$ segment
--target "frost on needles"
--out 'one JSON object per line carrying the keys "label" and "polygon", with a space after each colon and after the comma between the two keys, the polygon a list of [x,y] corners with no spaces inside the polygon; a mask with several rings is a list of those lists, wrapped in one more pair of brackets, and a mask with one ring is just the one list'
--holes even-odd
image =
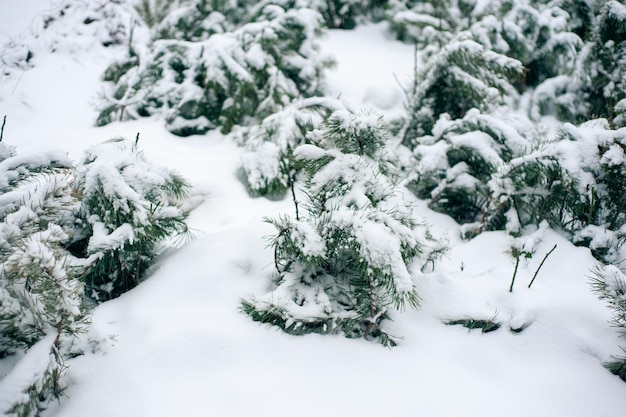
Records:
{"label": "frost on needles", "polygon": [[295,219],[285,215],[267,221],[275,226],[276,234],[270,238],[270,245],[274,248],[277,277],[276,289],[264,296],[242,301],[242,309],[255,320],[275,325],[290,334],[321,333],[341,333],[348,337],[363,337],[369,340],[377,340],[385,345],[396,345],[396,338],[387,332],[384,323],[391,315],[391,310],[419,306],[419,300],[411,272],[432,261],[444,250],[444,246],[431,237],[427,227],[414,217],[411,205],[403,199],[399,188],[392,180],[391,168],[386,162],[384,145],[387,133],[380,117],[370,113],[355,114],[347,111],[339,111],[334,113],[311,138],[315,144],[305,144],[295,149],[294,157],[306,174],[304,212],[297,214]]}

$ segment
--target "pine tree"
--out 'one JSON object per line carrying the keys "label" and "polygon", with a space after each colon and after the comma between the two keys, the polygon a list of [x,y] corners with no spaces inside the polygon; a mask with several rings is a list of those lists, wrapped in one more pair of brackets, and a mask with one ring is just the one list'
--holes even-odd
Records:
{"label": "pine tree", "polygon": [[0,142],[0,306],[0,358],[20,351],[25,353],[12,372],[0,382],[0,413],[18,416],[37,415],[49,400],[63,393],[62,377],[66,369],[65,360],[81,352],[75,344],[90,322],[85,294],[86,286],[92,299],[103,300],[120,294],[135,285],[157,253],[160,242],[186,230],[185,216],[175,201],[185,195],[188,186],[178,175],[147,162],[137,148],[137,141],[132,146],[128,141],[116,140],[94,147],[87,151],[81,163],[75,166],[65,153],[57,150],[43,150],[19,154],[12,148]]}
{"label": "pine tree", "polygon": [[463,117],[471,108],[487,110],[502,102],[504,96],[514,97],[516,92],[509,80],[522,74],[523,68],[520,62],[489,50],[473,40],[470,32],[462,32],[444,46],[426,57],[427,63],[418,69],[414,85],[408,96],[408,118],[402,133],[403,143],[411,148],[417,145],[419,137],[430,133],[438,116],[445,113],[454,119]]}
{"label": "pine tree", "polygon": [[187,232],[186,215],[176,204],[188,193],[188,184],[176,173],[147,162],[135,143],[120,138],[93,147],[87,151],[76,169],[76,179],[73,185],[75,192],[81,196],[81,203],[78,213],[80,227],[75,234],[70,248],[77,257],[91,260],[84,278],[89,296],[97,300],[105,300],[116,297],[136,286],[159,251],[159,242]]}
{"label": "pine tree", "polygon": [[315,95],[321,92],[322,71],[331,64],[330,60],[320,55],[317,39],[321,33],[321,17],[315,11],[304,9],[285,10],[275,5],[268,5],[250,22],[231,32],[202,35],[198,41],[190,42],[177,39],[156,40],[137,57],[131,56],[126,60],[112,65],[105,73],[105,79],[112,82],[97,124],[102,125],[118,120],[127,120],[159,114],[165,118],[168,129],[178,135],[184,136],[203,133],[219,126],[226,134],[236,125],[262,119],[280,109],[297,97]]}
{"label": "pine tree", "polygon": [[[536,132],[530,120],[504,113],[484,114],[473,108],[462,119],[452,120],[446,113],[438,120],[433,129],[433,135],[420,138],[420,144],[414,149],[415,165],[408,177],[410,189],[419,197],[426,200],[432,209],[449,214],[459,223],[470,225],[475,222],[480,222],[484,214],[485,206],[492,198],[491,193],[490,182],[497,172],[512,159],[527,152],[536,140]],[[498,216],[498,223],[493,225],[494,229],[505,228],[502,216]]]}
{"label": "pine tree", "polygon": [[[22,361],[34,355],[40,365],[29,368],[27,381],[21,376],[18,386],[21,391],[11,398],[0,398],[0,412],[21,416],[33,415],[48,399],[61,396],[62,391],[61,378],[65,369],[64,361],[75,337],[84,330],[88,322],[87,311],[83,303],[82,262],[70,255],[65,246],[69,240],[69,233],[72,229],[73,212],[78,202],[71,189],[71,160],[60,151],[45,151],[17,154],[15,150],[0,143],[0,189],[3,193],[0,202],[0,321],[0,358],[20,351],[29,352]],[[30,353],[39,344],[38,353]]]}
{"label": "pine tree", "polygon": [[435,245],[429,249],[432,240],[427,229],[415,219],[409,204],[400,198],[398,189],[389,177],[389,168],[384,162],[384,148],[386,130],[379,117],[368,113],[357,115],[344,110],[333,114],[318,132],[316,145],[308,144],[296,148],[294,156],[307,174],[305,189],[307,211],[293,219],[287,216],[268,220],[278,230],[269,243],[274,248],[277,273],[277,288],[266,296],[243,301],[243,310],[255,320],[275,325],[290,334],[319,333],[342,333],[348,337],[360,337],[377,340],[385,345],[394,345],[397,341],[384,329],[383,320],[390,319],[391,308],[418,307],[419,299],[410,272],[411,261],[431,262],[444,247]]}
{"label": "pine tree", "polygon": [[328,28],[352,29],[367,19],[379,20],[382,16],[387,0],[303,0],[292,2],[301,7],[307,7],[319,11],[323,16]]}
{"label": "pine tree", "polygon": [[328,97],[312,97],[307,99],[297,100],[283,109],[267,117],[258,125],[236,129],[232,135],[239,144],[244,145],[246,149],[241,161],[241,174],[249,193],[253,196],[266,196],[272,198],[282,198],[289,189],[293,189],[295,179],[298,170],[292,156],[293,150],[299,146],[309,142],[307,137],[312,131],[321,127],[322,122],[328,118],[332,112],[347,108],[340,100]]}
{"label": "pine tree", "polygon": [[[596,258],[608,263],[616,262],[623,257],[622,247],[626,239],[626,223],[625,208],[622,196],[626,190],[626,157],[624,151],[626,144],[625,129],[611,130],[606,119],[587,122],[577,127],[566,123],[559,134],[548,142],[537,142],[526,152],[516,152],[486,173],[487,177],[458,181],[453,169],[444,170],[445,180],[430,193],[457,193],[455,181],[465,188],[464,196],[468,195],[467,184],[476,184],[483,198],[479,207],[469,198],[454,199],[452,206],[431,205],[445,212],[474,213],[473,222],[466,227],[467,234],[474,235],[483,230],[506,230],[513,234],[520,234],[526,226],[531,226],[546,221],[554,228],[567,232],[574,243],[589,247]],[[427,147],[421,151],[426,157],[431,152]],[[465,166],[473,166],[471,154]],[[427,176],[429,172],[423,171],[421,176]],[[474,151],[475,156],[481,153]]]}
{"label": "pine tree", "polygon": [[388,5],[385,16],[390,25],[391,32],[395,34],[398,39],[405,42],[414,43],[421,49],[431,45],[441,47],[451,41],[454,36],[460,32],[468,29],[473,7],[472,1],[444,0],[440,1],[424,0],[391,0]]}
{"label": "pine tree", "polygon": [[617,1],[602,2],[602,6],[594,23],[594,29],[590,36],[590,41],[582,53],[580,69],[577,75],[580,81],[583,97],[588,103],[587,117],[605,117],[617,127],[625,127],[626,92],[626,6]]}
{"label": "pine tree", "polygon": [[[492,66],[490,70],[507,81],[520,93],[534,88],[538,90],[533,99],[531,116],[537,119],[545,114],[555,114],[569,121],[578,121],[578,117],[584,112],[584,101],[576,94],[578,83],[574,76],[577,60],[577,54],[582,45],[582,40],[574,30],[579,28],[569,24],[570,14],[554,3],[515,1],[452,1],[438,2],[426,1],[410,2],[397,2],[387,11],[391,26],[401,39],[415,43],[419,66],[415,86],[421,82],[434,54],[457,43],[460,36],[480,44],[486,50],[518,61],[522,64],[516,71],[504,71]],[[462,106],[467,109],[466,98],[469,88],[454,84],[448,86],[448,97],[463,97]],[[469,105],[485,110],[487,95],[481,94]],[[474,68],[459,67],[477,80],[485,81],[484,75],[479,75]],[[487,87],[497,87],[500,92],[512,97],[512,88],[503,89],[487,81]],[[435,113],[431,119],[437,119],[441,113]],[[458,110],[450,114],[457,118]],[[425,113],[422,118],[428,120],[429,116]],[[450,65],[459,65],[454,61]]]}
{"label": "pine tree", "polygon": [[43,55],[59,53],[71,53],[84,52],[95,48],[116,46],[125,44],[131,31],[130,25],[134,18],[134,14],[125,1],[97,0],[59,0],[52,2],[49,6],[33,17],[30,29],[15,37],[7,37],[0,42],[0,48],[3,52],[0,56],[0,64],[3,74],[3,78],[20,77],[24,71],[34,67]]}

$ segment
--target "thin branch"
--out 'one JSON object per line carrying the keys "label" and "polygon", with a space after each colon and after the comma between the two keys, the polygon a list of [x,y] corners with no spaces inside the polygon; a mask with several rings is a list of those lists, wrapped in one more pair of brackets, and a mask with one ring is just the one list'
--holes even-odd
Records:
{"label": "thin branch", "polygon": [[5,124],[6,124],[7,116],[5,115],[3,119],[3,121],[2,125],[0,129],[0,142],[2,142],[4,132]]}
{"label": "thin branch", "polygon": [[291,174],[293,175],[290,175],[290,187],[293,201],[295,208],[296,221],[300,221],[299,210],[298,201],[296,197],[295,188],[295,174]]}
{"label": "thin branch", "polygon": [[516,276],[518,269],[520,258],[522,254],[521,250],[518,254],[517,254],[515,267],[511,283],[509,290],[509,292],[512,292]]}
{"label": "thin branch", "polygon": [[370,315],[369,322],[367,326],[363,336],[365,340],[367,340],[370,332],[376,324],[375,309],[375,299],[374,288],[372,280],[370,278],[369,284],[370,306]]}
{"label": "thin branch", "polygon": [[533,277],[528,286],[528,288],[531,288],[531,286],[534,281],[547,258],[549,257],[556,248],[557,246],[557,244],[555,244],[553,248],[548,252],[546,254],[541,262],[538,267],[533,276]]}

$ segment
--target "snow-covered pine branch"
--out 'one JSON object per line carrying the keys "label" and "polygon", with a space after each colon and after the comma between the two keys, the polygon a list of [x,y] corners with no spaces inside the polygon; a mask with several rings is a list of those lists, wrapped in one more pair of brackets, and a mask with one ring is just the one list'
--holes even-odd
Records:
{"label": "snow-covered pine branch", "polygon": [[188,184],[177,174],[147,161],[136,145],[127,140],[117,139],[89,148],[76,168],[76,179],[73,187],[82,198],[79,211],[80,225],[74,237],[71,247],[76,256],[93,259],[84,278],[88,289],[88,295],[100,301],[115,297],[135,286],[159,250],[158,244],[166,238],[187,232],[186,215],[178,205],[188,192]]}
{"label": "snow-covered pine branch", "polygon": [[433,260],[445,250],[443,245],[432,238],[427,228],[414,215],[410,204],[402,199],[400,189],[387,177],[383,148],[387,134],[381,118],[371,113],[357,114],[342,110],[332,114],[316,136],[321,139],[316,145],[306,144],[295,149],[293,158],[302,163],[308,178],[305,185],[306,212],[295,220],[285,216],[270,221],[278,230],[270,242],[274,249],[277,272],[277,288],[267,295],[243,300],[243,310],[255,320],[276,325],[291,334],[318,333],[341,333],[348,337],[373,338],[386,345],[394,345],[397,341],[384,329],[384,320],[389,319],[392,310],[418,306],[419,298],[414,285],[411,271],[420,271],[412,264],[422,265]]}
{"label": "snow-covered pine branch", "polygon": [[250,194],[256,196],[282,197],[292,185],[298,169],[293,159],[292,153],[295,148],[310,141],[307,137],[310,132],[321,127],[322,122],[334,111],[346,109],[346,105],[340,100],[329,97],[312,97],[296,100],[281,110],[265,118],[260,124],[256,125],[236,128],[231,134],[238,143],[244,146],[246,150],[241,159],[241,174],[244,182]]}
{"label": "snow-covered pine branch", "polygon": [[113,64],[106,76],[111,83],[104,96],[104,105],[96,124],[103,125],[113,121],[133,119],[159,114],[165,119],[167,128],[174,133],[183,136],[202,133],[218,127],[224,132],[229,132],[236,125],[249,123],[250,118],[260,120],[289,104],[295,97],[316,95],[322,91],[322,71],[331,64],[330,60],[320,54],[317,40],[322,30],[322,21],[318,13],[309,9],[284,10],[276,5],[267,5],[255,19],[231,32],[216,33],[202,40],[158,39],[136,57],[130,56],[127,61]]}

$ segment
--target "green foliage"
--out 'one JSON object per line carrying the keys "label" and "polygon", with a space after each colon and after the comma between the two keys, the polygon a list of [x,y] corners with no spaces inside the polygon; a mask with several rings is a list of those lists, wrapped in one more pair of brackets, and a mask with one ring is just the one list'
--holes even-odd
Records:
{"label": "green foliage", "polygon": [[168,14],[174,2],[171,0],[140,0],[138,4],[135,7],[138,13],[148,27],[153,27],[162,21]]}
{"label": "green foliage", "polygon": [[204,41],[214,34],[224,33],[233,30],[250,19],[252,4],[245,4],[251,2],[231,0],[187,0],[182,2],[173,10],[166,11],[153,29],[156,39],[164,39],[181,40],[193,42]]}
{"label": "green foliage", "polygon": [[[140,60],[129,60],[115,64],[107,70],[108,78],[116,82],[111,85],[97,123],[101,125],[117,120],[126,120],[160,114],[165,117],[168,130],[178,135],[185,136],[203,133],[219,126],[223,132],[230,132],[234,125],[247,124],[252,120],[264,118],[285,106],[296,97],[314,95],[320,92],[322,71],[332,63],[329,59],[319,56],[316,39],[321,33],[321,17],[312,10],[296,9],[286,11],[275,5],[269,5],[252,21],[231,32],[208,34],[192,38],[192,42],[175,39],[154,40]],[[166,36],[180,36],[176,32]]]}
{"label": "green foliage", "polygon": [[594,30],[590,36],[590,41],[580,59],[581,61],[580,70],[577,75],[580,81],[582,93],[588,104],[588,116],[605,117],[617,127],[626,126],[624,115],[626,93],[626,6],[616,1],[606,1],[594,23]]}
{"label": "green foliage", "polygon": [[3,194],[0,203],[0,319],[0,358],[18,351],[28,351],[44,337],[49,338],[39,369],[31,369],[30,382],[9,410],[1,410],[13,415],[30,415],[41,407],[43,401],[61,395],[60,378],[65,368],[63,361],[68,343],[86,328],[88,321],[87,312],[83,302],[83,284],[80,278],[81,264],[68,253],[64,246],[68,241],[72,223],[72,213],[78,203],[71,191],[71,163],[64,153],[53,151],[44,151],[17,155],[14,149],[0,143],[0,188]]}
{"label": "green foliage", "polygon": [[[14,385],[4,385],[13,393],[12,403],[6,409],[0,409],[3,415],[19,417],[37,416],[48,407],[48,403],[54,399],[59,399],[63,393],[63,388],[60,384],[60,380],[67,368],[61,355],[56,345],[58,339],[54,339],[55,334],[50,334],[33,346],[6,378],[10,379],[15,375]],[[20,368],[25,361],[24,369]]]}
{"label": "green foliage", "polygon": [[301,7],[308,7],[320,12],[329,28],[352,29],[367,19],[379,20],[382,16],[387,0],[306,0],[291,2],[297,4]]}
{"label": "green foliage", "polygon": [[[618,196],[625,192],[623,131],[608,128],[622,126],[626,118],[626,98],[623,94],[626,42],[626,7],[615,1],[593,3],[570,0],[552,2],[480,1],[422,1],[392,2],[387,15],[399,37],[416,42],[416,72],[413,86],[407,92],[408,116],[399,136],[415,155],[415,168],[409,175],[409,185],[418,197],[427,199],[431,208],[449,214],[462,224],[465,236],[471,237],[484,230],[506,230],[515,236],[527,227],[546,221],[553,227],[564,230],[576,244],[588,246],[596,257],[606,262],[616,262],[625,239],[624,205]],[[580,121],[601,115],[609,122],[589,122],[577,128],[566,123],[560,133],[549,139],[541,139],[536,124],[545,115],[555,116],[563,121]],[[530,120],[507,126],[488,113],[510,121],[511,117],[498,108],[499,103],[529,111]]]}
{"label": "green foliage", "polygon": [[[409,187],[418,197],[428,200],[431,208],[449,214],[460,223],[470,223],[480,221],[486,204],[491,198],[490,181],[502,167],[514,157],[525,153],[532,145],[535,131],[529,121],[500,114],[494,115],[484,114],[473,108],[462,119],[452,120],[446,115],[442,116],[433,128],[434,135],[420,138],[420,143],[414,150],[416,165],[409,177]],[[502,212],[500,212],[489,221],[496,221]],[[504,224],[498,224],[497,228],[501,228]]]}
{"label": "green foliage", "polygon": [[[622,337],[626,336],[626,280],[624,276],[618,268],[614,266],[600,266],[593,270],[593,276],[591,280],[592,289],[600,299],[605,301],[613,312],[612,324],[617,328]],[[613,357],[613,360],[605,364],[608,369],[623,380],[626,381],[626,356]]]}
{"label": "green foliage", "polygon": [[[486,89],[494,87],[509,98],[514,98],[513,87],[520,93],[537,87],[538,92],[531,115],[538,119],[542,114],[556,114],[570,121],[577,121],[585,102],[576,94],[578,84],[574,79],[578,53],[584,43],[569,25],[570,14],[554,2],[480,1],[436,1],[394,2],[387,13],[392,29],[400,39],[411,41],[416,44],[416,80],[409,94],[409,136],[427,134],[433,122],[445,111],[455,118],[461,116],[472,106],[486,111],[497,97],[489,97]],[[476,66],[464,65],[477,59],[470,56],[448,57],[444,51],[459,47],[458,43],[467,40],[477,43],[492,54],[507,57],[512,61],[503,67],[504,59],[497,65],[480,63]],[[430,69],[443,77],[432,82],[442,91],[433,90],[433,103],[415,101],[416,92],[427,79],[426,74]],[[433,65],[435,58],[443,61]],[[447,67],[452,68],[452,74],[447,73]],[[496,84],[493,75],[500,79]],[[405,144],[409,144],[409,139],[405,137]],[[576,105],[571,102],[578,98]],[[485,66],[488,71],[480,71]]]}
{"label": "green foliage", "polygon": [[188,185],[180,176],[163,168],[148,163],[136,145],[124,140],[113,140],[88,149],[77,167],[74,188],[81,197],[79,217],[82,228],[75,235],[71,248],[76,256],[92,259],[84,278],[90,296],[98,300],[114,298],[136,286],[158,252],[158,244],[167,238],[187,232],[186,215],[178,208],[177,202],[187,195]]}
{"label": "green foliage", "polygon": [[511,118],[507,120],[473,111],[455,121],[442,116],[433,130],[436,135],[423,137],[414,152],[416,163],[408,186],[418,197],[426,199],[431,208],[449,214],[460,223],[466,223],[463,229],[466,237],[474,236],[484,230],[505,230],[514,235],[520,234],[526,226],[538,225],[545,220],[553,227],[567,232],[574,243],[587,246],[597,258],[610,263],[619,260],[619,251],[625,241],[626,207],[622,197],[626,191],[625,163],[626,133],[624,129],[610,130],[606,120],[590,121],[578,127],[566,124],[558,135],[548,142],[540,141],[531,121]]}
{"label": "green foliage", "polygon": [[500,324],[492,320],[484,320],[478,319],[466,318],[464,319],[452,320],[445,323],[448,325],[461,325],[469,330],[480,329],[482,333],[488,333],[499,329],[501,326]]}
{"label": "green foliage", "polygon": [[517,76],[521,76],[523,68],[520,62],[489,50],[473,40],[468,32],[462,32],[447,44],[426,58],[428,62],[418,69],[414,86],[408,94],[408,117],[403,134],[403,143],[412,148],[416,146],[418,137],[430,133],[438,116],[446,113],[454,119],[463,117],[471,108],[486,110],[503,101],[503,95],[515,96],[515,91],[509,80]]}
{"label": "green foliage", "polygon": [[241,161],[241,176],[251,196],[266,196],[270,198],[282,198],[292,186],[299,168],[293,159],[292,152],[297,146],[311,142],[306,138],[314,130],[320,128],[322,123],[334,111],[345,109],[345,105],[339,100],[328,97],[314,97],[306,99],[297,100],[283,109],[265,118],[260,124],[247,127],[240,127],[233,131],[232,135],[240,145],[244,145],[246,149]]}
{"label": "green foliage", "polygon": [[413,260],[432,261],[445,249],[441,245],[428,248],[432,240],[426,228],[414,219],[410,206],[396,196],[399,191],[387,175],[383,148],[386,132],[380,118],[371,114],[357,115],[344,110],[333,114],[313,137],[316,144],[302,145],[295,150],[294,156],[303,166],[307,179],[304,190],[306,213],[294,220],[286,216],[268,220],[277,230],[269,243],[274,249],[277,274],[277,288],[265,297],[243,301],[242,310],[256,320],[275,325],[290,334],[319,333],[341,333],[348,337],[373,338],[386,345],[395,345],[395,339],[383,328],[383,320],[390,318],[391,308],[418,307],[419,299],[408,268]]}
{"label": "green foliage", "polygon": [[440,47],[447,43],[458,33],[468,28],[472,6],[466,1],[445,0],[441,1],[401,0],[391,0],[385,13],[385,17],[390,25],[390,29],[399,40],[416,44],[421,49],[429,45]]}
{"label": "green foliage", "polygon": [[72,345],[89,323],[85,286],[93,299],[102,300],[116,296],[136,285],[158,252],[160,242],[187,230],[184,220],[186,215],[177,207],[177,201],[186,195],[188,186],[179,176],[147,162],[137,148],[126,141],[116,140],[91,148],[76,167],[64,153],[54,150],[17,154],[14,149],[0,143],[0,303],[0,358],[21,351],[27,352],[22,361],[34,361],[27,368],[28,378],[20,377],[14,403],[9,410],[0,410],[11,415],[28,416],[38,412],[46,401],[62,394],[61,378],[66,368],[64,362],[71,354]]}

